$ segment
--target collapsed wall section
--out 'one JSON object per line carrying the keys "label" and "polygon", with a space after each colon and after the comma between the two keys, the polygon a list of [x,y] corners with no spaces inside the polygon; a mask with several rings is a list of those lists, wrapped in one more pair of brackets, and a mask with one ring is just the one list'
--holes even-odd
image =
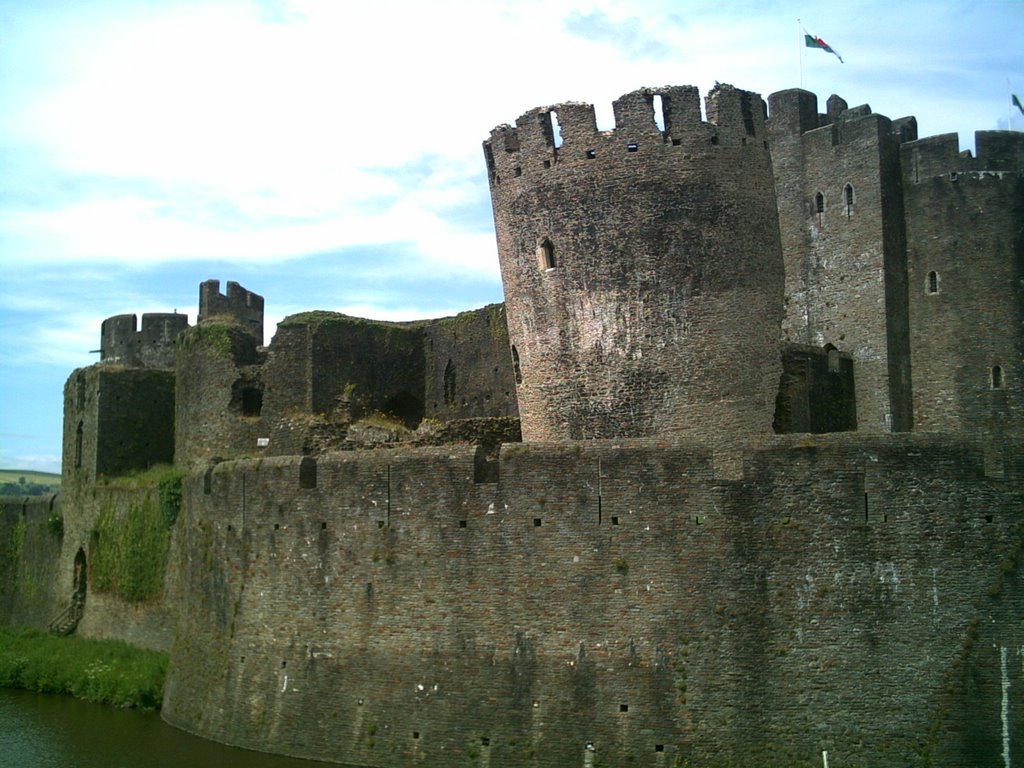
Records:
{"label": "collapsed wall section", "polygon": [[498,126],[484,144],[507,308],[509,333],[524,439],[543,440],[666,434],[739,436],[769,432],[780,370],[777,346],[784,278],[762,100],[755,94],[720,85],[708,96],[708,122],[701,122],[699,93],[692,87],[645,89],[627,94],[615,102],[616,129],[599,133],[590,104],[566,103],[530,110],[512,126]]}
{"label": "collapsed wall section", "polygon": [[175,461],[178,466],[187,468],[201,465],[211,460],[257,454],[259,438],[263,435],[263,408],[264,388],[256,339],[243,327],[230,323],[208,321],[187,330],[180,338],[177,351],[175,412],[171,422],[174,426]]}
{"label": "collapsed wall section", "polygon": [[981,450],[917,436],[883,441],[840,435],[776,439],[745,457],[742,480],[724,480],[707,448],[626,441],[504,447],[498,484],[474,482],[474,451],[447,448],[224,463],[187,482],[182,587],[193,598],[180,617],[163,712],[169,722],[198,734],[251,748],[368,766],[400,766],[464,761],[519,766],[646,765],[682,763],[815,765],[824,749],[836,760],[884,766],[979,764],[999,752],[1004,726],[1013,741],[1024,737],[1024,718],[1000,719],[1000,697],[1009,693],[1009,713],[1024,711],[1024,682],[1018,666],[1000,667],[1000,654],[1024,647],[1019,484],[983,480]]}
{"label": "collapsed wall section", "polygon": [[424,327],[425,386],[425,414],[427,418],[445,421],[480,418],[516,417],[518,413],[504,304],[495,304],[447,318],[430,321]]}

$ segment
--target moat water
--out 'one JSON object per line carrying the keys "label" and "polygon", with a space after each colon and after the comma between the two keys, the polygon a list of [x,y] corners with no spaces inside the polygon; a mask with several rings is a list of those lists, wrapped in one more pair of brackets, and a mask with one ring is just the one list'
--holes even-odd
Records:
{"label": "moat water", "polygon": [[141,712],[85,703],[71,698],[0,688],[0,768],[178,768],[319,768],[330,764],[268,755],[218,744],[191,735],[166,725],[155,712]]}

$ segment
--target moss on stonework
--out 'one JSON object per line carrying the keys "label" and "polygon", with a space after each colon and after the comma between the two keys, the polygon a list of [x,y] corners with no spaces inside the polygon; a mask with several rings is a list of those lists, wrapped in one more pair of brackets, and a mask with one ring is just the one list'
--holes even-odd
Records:
{"label": "moss on stonework", "polygon": [[162,593],[171,529],[177,520],[182,504],[182,472],[176,468],[163,466],[108,481],[108,487],[139,490],[139,496],[128,505],[127,511],[119,513],[110,497],[103,503],[91,536],[92,576],[96,591],[115,594],[128,602],[137,603],[155,599]]}
{"label": "moss on stonework", "polygon": [[299,327],[304,326],[315,328],[348,326],[359,327],[405,328],[411,329],[423,326],[425,321],[398,322],[394,321],[378,320],[347,315],[343,313],[319,310],[299,313],[284,318],[279,324],[279,328]]}
{"label": "moss on stonework", "polygon": [[15,567],[20,562],[21,554],[23,549],[27,526],[24,516],[20,516],[17,522],[11,532],[8,550],[9,552],[9,563]]}
{"label": "moss on stonework", "polygon": [[225,357],[232,357],[234,345],[232,331],[240,330],[234,325],[216,322],[205,322],[186,330],[180,335],[178,343],[182,349],[188,351],[201,344],[206,347]]}

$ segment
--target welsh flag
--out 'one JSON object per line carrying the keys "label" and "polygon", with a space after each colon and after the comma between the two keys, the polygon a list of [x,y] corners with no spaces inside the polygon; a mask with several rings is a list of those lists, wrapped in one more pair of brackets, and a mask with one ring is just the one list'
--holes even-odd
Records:
{"label": "welsh flag", "polygon": [[806,47],[815,48],[823,50],[834,55],[843,63],[842,57],[829,45],[820,37],[813,36],[805,32],[805,43]]}

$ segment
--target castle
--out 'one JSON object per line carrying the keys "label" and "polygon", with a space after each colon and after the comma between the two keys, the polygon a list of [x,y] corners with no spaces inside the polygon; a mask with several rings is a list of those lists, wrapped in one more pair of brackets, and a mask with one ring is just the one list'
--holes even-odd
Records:
{"label": "castle", "polygon": [[[614,102],[615,129],[598,131],[592,105],[572,102],[534,109],[493,130],[484,144],[506,303],[439,320],[389,324],[318,311],[287,317],[263,346],[263,298],[234,283],[203,282],[196,326],[176,314],[116,316],[102,324],[100,363],[72,373],[65,388],[63,493],[42,503],[4,499],[0,533],[20,531],[19,549],[1,574],[0,621],[45,625],[89,635],[116,636],[171,652],[163,715],[173,725],[230,744],[359,766],[819,766],[1012,766],[1024,755],[1024,252],[1024,134],[979,131],[974,154],[960,152],[955,134],[919,139],[913,117],[893,121],[832,96],[821,114],[814,94],[792,89],[768,97],[718,84],[703,104],[693,86],[641,89]],[[111,520],[126,520],[158,493],[111,479],[164,462],[184,472],[158,593],[138,601],[96,586],[94,565]],[[59,537],[45,529],[56,509],[64,515]]]}

